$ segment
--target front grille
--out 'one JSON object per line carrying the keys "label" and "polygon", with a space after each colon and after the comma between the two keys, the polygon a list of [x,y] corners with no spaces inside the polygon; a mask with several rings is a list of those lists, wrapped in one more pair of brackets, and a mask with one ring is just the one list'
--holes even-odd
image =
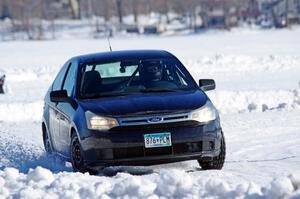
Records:
{"label": "front grille", "polygon": [[191,117],[190,113],[180,113],[176,112],[178,113],[168,114],[156,114],[152,113],[152,115],[144,115],[133,117],[119,117],[118,120],[120,126],[130,126],[143,125],[154,124],[173,123],[187,121],[189,121]]}
{"label": "front grille", "polygon": [[136,158],[143,157],[147,157],[165,155],[178,155],[188,153],[202,152],[202,142],[190,142],[188,143],[182,143],[174,144],[170,147],[166,147],[148,148],[140,147],[120,148],[115,148],[114,151],[114,158],[117,159]]}
{"label": "front grille", "polygon": [[[148,123],[148,120],[144,118],[140,119],[132,118],[134,119],[129,119],[121,120],[121,123],[125,125],[143,124],[144,125]],[[162,118],[162,122],[159,123],[164,123],[163,121],[171,122],[177,120],[177,121],[180,120],[184,120],[188,119],[188,115],[181,115],[177,116],[172,116],[160,117]]]}
{"label": "front grille", "polygon": [[168,123],[151,124],[143,125],[125,126],[118,126],[111,129],[110,131],[131,131],[142,131],[156,129],[161,129],[165,130],[173,128],[184,127],[192,127],[197,126],[200,124],[196,121],[189,120],[189,121],[176,122]]}
{"label": "front grille", "polygon": [[164,120],[165,121],[175,120],[186,119],[188,118],[188,115],[185,115],[181,116],[177,116],[169,117],[165,117]]}
{"label": "front grille", "polygon": [[124,124],[129,124],[140,123],[144,122],[145,123],[148,121],[145,119],[137,119],[133,120],[125,120],[121,122]]}

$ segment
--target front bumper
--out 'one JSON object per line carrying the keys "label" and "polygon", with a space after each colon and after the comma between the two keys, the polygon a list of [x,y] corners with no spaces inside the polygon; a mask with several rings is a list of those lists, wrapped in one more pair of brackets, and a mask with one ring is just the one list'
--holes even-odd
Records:
{"label": "front bumper", "polygon": [[[88,167],[95,168],[106,166],[127,165],[150,165],[197,159],[204,159],[208,161],[219,154],[221,131],[218,119],[206,124],[200,124],[193,121],[189,121],[159,125],[154,124],[130,127],[118,127],[106,132],[86,130],[83,134],[86,136],[81,137],[81,144],[85,159],[85,163]],[[170,132],[171,134],[172,146],[168,147],[150,148],[145,148],[144,139],[144,134],[159,133],[163,133],[164,132]]]}

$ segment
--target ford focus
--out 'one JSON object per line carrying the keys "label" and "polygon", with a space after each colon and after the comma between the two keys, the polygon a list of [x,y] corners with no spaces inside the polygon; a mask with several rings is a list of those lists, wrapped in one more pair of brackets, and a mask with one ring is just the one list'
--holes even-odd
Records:
{"label": "ford focus", "polygon": [[225,158],[225,139],[221,126],[218,112],[204,91],[215,89],[215,81],[210,79],[200,79],[198,85],[184,66],[175,56],[168,52],[156,50],[138,50],[134,51],[121,51],[101,53],[78,56],[70,59],[62,67],[49,89],[45,97],[45,101],[42,126],[43,140],[46,152],[57,154],[71,161],[74,171],[84,172],[97,171],[105,167],[123,165],[151,165],[190,160],[197,160],[202,169],[222,169]]}

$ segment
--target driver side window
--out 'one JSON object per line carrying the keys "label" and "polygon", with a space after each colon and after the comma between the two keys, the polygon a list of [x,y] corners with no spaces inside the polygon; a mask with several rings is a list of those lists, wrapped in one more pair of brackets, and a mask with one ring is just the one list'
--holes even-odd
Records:
{"label": "driver side window", "polygon": [[65,80],[63,86],[63,90],[66,90],[69,97],[71,96],[74,85],[76,81],[76,69],[75,64],[70,63],[67,71],[67,76],[66,74]]}
{"label": "driver side window", "polygon": [[52,91],[56,91],[61,90],[63,81],[67,70],[68,69],[68,65],[65,64],[61,69],[57,76],[56,77],[53,83],[52,87]]}

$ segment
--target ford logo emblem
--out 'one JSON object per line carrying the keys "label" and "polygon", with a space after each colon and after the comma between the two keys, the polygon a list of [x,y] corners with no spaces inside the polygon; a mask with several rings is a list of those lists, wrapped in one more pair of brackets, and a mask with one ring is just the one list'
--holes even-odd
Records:
{"label": "ford logo emblem", "polygon": [[162,118],[160,117],[151,117],[153,118],[149,118],[148,121],[150,123],[156,123],[162,121]]}

